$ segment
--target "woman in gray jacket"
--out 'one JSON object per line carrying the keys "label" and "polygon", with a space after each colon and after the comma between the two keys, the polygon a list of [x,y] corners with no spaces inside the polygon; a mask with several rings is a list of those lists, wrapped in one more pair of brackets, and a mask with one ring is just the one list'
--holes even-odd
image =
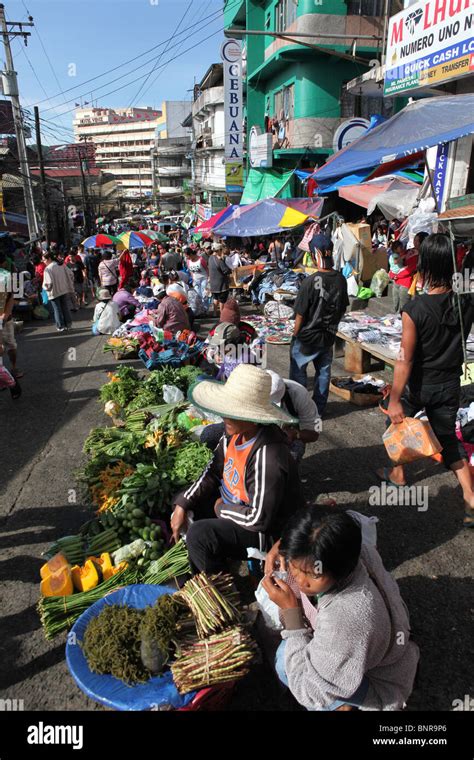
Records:
{"label": "woman in gray jacket", "polygon": [[374,547],[361,543],[361,527],[346,513],[319,518],[313,509],[295,513],[286,526],[281,539],[270,552],[269,562],[280,556],[288,571],[287,584],[272,573],[266,574],[263,584],[269,596],[280,608],[283,641],[277,652],[276,669],[281,681],[287,685],[297,701],[309,710],[344,710],[356,708],[364,710],[401,710],[412,691],[419,658],[418,646],[410,639],[409,616],[396,582],[383,566],[380,556]]}

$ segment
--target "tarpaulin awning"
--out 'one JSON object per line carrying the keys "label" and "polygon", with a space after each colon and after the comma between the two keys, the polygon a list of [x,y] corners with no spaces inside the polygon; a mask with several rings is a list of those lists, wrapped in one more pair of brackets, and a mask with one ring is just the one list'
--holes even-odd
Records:
{"label": "tarpaulin awning", "polygon": [[200,233],[202,234],[211,232],[218,223],[222,222],[229,217],[232,213],[238,206],[234,205],[230,205],[225,208],[219,211],[213,215],[207,220],[198,225],[194,229],[194,233]]}
{"label": "tarpaulin awning", "polygon": [[401,111],[385,122],[369,131],[329,159],[324,166],[317,170],[314,176],[318,183],[390,162],[419,153],[430,147],[457,139],[474,132],[474,94],[453,95],[428,98],[410,103]]}
{"label": "tarpaulin awning", "polygon": [[276,170],[251,168],[247,179],[240,203],[241,205],[250,204],[264,199],[276,197],[278,195],[282,198],[291,198],[290,180],[294,173],[294,170],[288,171],[282,173]]}
{"label": "tarpaulin awning", "polygon": [[323,204],[323,199],[302,198],[298,199],[284,199],[268,198],[246,206],[238,206],[229,218],[214,228],[214,233],[220,236],[248,237],[273,234],[283,231],[305,223],[310,217],[315,218],[319,217]]}
{"label": "tarpaulin awning", "polygon": [[371,204],[372,199],[382,193],[388,193],[392,190],[397,190],[407,188],[413,188],[419,189],[418,185],[410,180],[406,180],[401,178],[388,177],[385,177],[357,184],[340,187],[338,191],[340,197],[367,209]]}

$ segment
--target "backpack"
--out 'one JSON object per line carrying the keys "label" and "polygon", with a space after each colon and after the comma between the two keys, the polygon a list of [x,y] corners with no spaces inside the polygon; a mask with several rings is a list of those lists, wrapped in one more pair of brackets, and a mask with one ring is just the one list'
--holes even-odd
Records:
{"label": "backpack", "polygon": [[299,332],[297,338],[301,344],[302,354],[310,354],[319,347],[328,347],[333,345],[338,324],[345,309],[345,291],[341,284],[340,276],[325,277],[320,273],[311,276],[313,280],[313,287],[317,294],[317,299],[313,312],[306,323]]}

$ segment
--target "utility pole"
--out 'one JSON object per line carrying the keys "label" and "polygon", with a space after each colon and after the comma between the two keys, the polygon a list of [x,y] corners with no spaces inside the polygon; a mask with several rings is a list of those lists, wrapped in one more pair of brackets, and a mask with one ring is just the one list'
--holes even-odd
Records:
{"label": "utility pole", "polygon": [[42,146],[40,126],[39,110],[37,106],[34,107],[36,142],[40,174],[40,178],[43,206],[43,218],[45,222],[45,230],[46,242],[49,247],[50,241],[50,212],[47,193],[45,172],[44,165]]}
{"label": "utility pole", "polygon": [[63,197],[64,209],[63,213],[64,217],[64,230],[65,244],[69,249],[70,243],[69,215],[68,201],[65,189],[64,181],[61,180],[60,183]]}
{"label": "utility pole", "polygon": [[81,151],[79,151],[79,161],[81,176],[81,182],[83,205],[84,225],[85,229],[85,233],[86,237],[90,235],[90,222],[89,209],[88,205],[86,184],[83,164],[82,155]]}
{"label": "utility pole", "polygon": [[[22,36],[26,46],[29,33],[23,31],[23,26],[33,27],[32,19],[30,15],[28,22],[8,22],[9,30],[6,22],[4,5],[0,3],[0,22],[5,53],[6,69],[2,75],[2,79],[4,94],[11,98],[17,145],[19,164],[23,184],[26,210],[30,240],[35,240],[39,238],[39,228],[36,216],[31,175],[27,157],[27,152],[23,121],[21,110],[16,72],[14,70],[13,59],[10,46],[10,37]],[[19,31],[15,31],[14,27],[19,27]]]}

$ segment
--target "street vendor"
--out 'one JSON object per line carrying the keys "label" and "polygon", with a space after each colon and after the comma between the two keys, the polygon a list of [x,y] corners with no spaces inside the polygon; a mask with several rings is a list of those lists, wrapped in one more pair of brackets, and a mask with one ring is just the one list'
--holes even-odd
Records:
{"label": "street vendor", "polygon": [[[396,582],[384,567],[375,546],[362,542],[361,526],[350,514],[331,514],[321,518],[315,509],[304,509],[293,515],[284,529],[282,538],[267,555],[263,585],[271,600],[279,607],[283,641],[278,649],[275,664],[278,676],[301,705],[310,711],[360,710],[402,710],[412,691],[419,658],[419,647],[410,639],[410,624],[407,610]],[[273,573],[278,565],[280,570],[287,571],[286,582]]]}
{"label": "street vendor", "polygon": [[[197,407],[224,417],[225,434],[214,452],[213,459],[195,483],[176,497],[171,526],[174,540],[178,541],[180,532],[187,529],[186,540],[193,571],[218,572],[224,568],[227,558],[247,560],[247,548],[253,547],[263,550],[272,537],[277,535],[291,512],[304,504],[296,467],[290,452],[287,438],[278,425],[296,422],[291,416],[271,403],[271,379],[265,371],[255,366],[241,364],[231,374],[225,385],[214,381],[200,381],[191,388],[189,394],[190,399]],[[187,521],[192,511],[194,522]]]}
{"label": "street vendor", "polygon": [[[285,425],[283,429],[288,438],[291,454],[298,465],[305,454],[306,444],[318,440],[321,427],[321,419],[317,408],[308,391],[298,383],[283,378],[277,373],[271,370],[265,370],[270,376],[272,384],[270,400],[293,417],[298,420],[298,424]],[[213,450],[216,446],[224,432],[224,423],[214,423],[206,426],[203,431],[200,440]]]}
{"label": "street vendor", "polygon": [[164,297],[162,297],[154,318],[155,325],[173,334],[181,330],[190,330],[190,321],[186,310],[183,304],[175,297],[165,292]]}

